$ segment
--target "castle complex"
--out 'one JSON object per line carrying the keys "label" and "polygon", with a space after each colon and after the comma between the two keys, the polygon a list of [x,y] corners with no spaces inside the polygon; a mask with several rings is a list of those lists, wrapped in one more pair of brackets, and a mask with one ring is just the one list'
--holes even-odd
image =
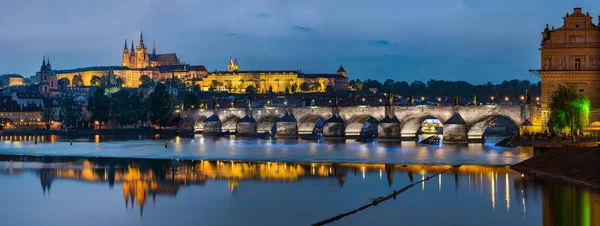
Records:
{"label": "castle complex", "polygon": [[53,71],[57,79],[68,78],[71,82],[75,76],[80,77],[84,86],[89,86],[93,76],[106,76],[111,72],[123,81],[122,87],[136,88],[141,84],[140,77],[145,74],[157,82],[174,77],[184,81],[188,84],[200,86],[201,91],[219,91],[235,93],[245,93],[248,89],[260,93],[273,92],[277,93],[310,92],[324,92],[329,86],[335,90],[348,90],[348,80],[344,68],[340,66],[339,70],[335,73],[329,74],[306,74],[296,70],[268,71],[270,70],[244,71],[240,70],[236,59],[230,59],[227,71],[217,71],[209,73],[203,65],[194,66],[182,63],[175,53],[156,54],[156,46],[154,42],[150,54],[144,42],[141,32],[137,46],[135,46],[132,40],[130,49],[126,39],[124,47],[120,66],[102,66],[90,67],[67,70],[59,70]]}
{"label": "castle complex", "polygon": [[580,92],[584,92],[589,98],[591,105],[590,121],[599,120],[598,115],[600,107],[600,30],[599,25],[594,24],[589,13],[583,14],[581,8],[575,8],[572,14],[566,14],[563,25],[558,28],[549,28],[548,24],[542,33],[543,37],[541,44],[541,69],[537,71],[542,79],[542,118],[545,126],[550,114],[549,106],[552,92],[560,85],[564,85],[575,86]]}
{"label": "castle complex", "polygon": [[67,70],[58,70],[54,71],[58,79],[66,78],[72,81],[75,76],[80,76],[85,86],[89,86],[92,77],[96,76],[100,77],[108,75],[111,70],[117,78],[121,78],[124,83],[123,87],[136,88],[141,84],[140,79],[141,75],[146,75],[156,81],[164,80],[173,76],[183,80],[194,79],[199,79],[207,74],[206,68],[202,65],[193,66],[181,63],[175,53],[161,54],[156,54],[156,46],[154,42],[152,52],[150,55],[143,39],[143,34],[140,34],[138,45],[134,49],[134,42],[131,43],[131,51],[127,47],[127,41],[126,41],[120,66],[99,66],[82,68]]}

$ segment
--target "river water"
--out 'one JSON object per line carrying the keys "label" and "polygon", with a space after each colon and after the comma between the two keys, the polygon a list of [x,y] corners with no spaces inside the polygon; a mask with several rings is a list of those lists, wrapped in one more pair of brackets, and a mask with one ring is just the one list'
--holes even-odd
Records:
{"label": "river water", "polygon": [[77,138],[71,145],[67,137],[3,137],[0,146],[0,216],[3,225],[308,225],[359,207],[412,183],[458,164],[463,165],[409,189],[392,199],[331,224],[340,225],[600,225],[600,193],[580,187],[540,179],[513,171],[507,166],[531,157],[532,151],[527,148],[506,149],[492,146],[497,139],[490,139],[484,144],[428,146],[412,142],[378,143],[293,141],[225,139],[215,140],[199,136],[127,140],[104,137]]}

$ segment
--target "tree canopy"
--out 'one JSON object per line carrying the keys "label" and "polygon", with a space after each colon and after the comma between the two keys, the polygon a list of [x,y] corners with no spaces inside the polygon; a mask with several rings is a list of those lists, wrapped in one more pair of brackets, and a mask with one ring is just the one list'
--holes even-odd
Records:
{"label": "tree canopy", "polygon": [[587,96],[583,92],[579,92],[574,86],[567,86],[559,85],[551,95],[551,101],[550,105],[551,113],[550,117],[554,123],[554,127],[560,129],[569,128],[572,135],[574,134],[588,124],[589,122],[588,118],[590,109],[590,102]]}
{"label": "tree canopy", "polygon": [[154,90],[148,97],[146,101],[146,105],[148,110],[150,120],[154,125],[158,125],[160,129],[161,128],[167,126],[171,121],[173,113],[173,104],[172,100],[171,95],[167,92],[166,87],[163,83],[158,83],[154,89]]}

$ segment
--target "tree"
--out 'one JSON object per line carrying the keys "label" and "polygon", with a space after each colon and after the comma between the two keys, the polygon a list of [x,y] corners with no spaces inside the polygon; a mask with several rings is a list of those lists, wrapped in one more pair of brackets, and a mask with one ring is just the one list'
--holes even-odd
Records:
{"label": "tree", "polygon": [[167,91],[165,85],[159,82],[154,89],[154,90],[148,97],[146,101],[146,105],[148,110],[149,116],[150,121],[154,124],[159,126],[159,130],[163,127],[168,125],[173,114],[173,103],[170,95]]}
{"label": "tree", "polygon": [[290,94],[290,90],[287,86],[285,89],[285,93],[288,94]]}
{"label": "tree", "polygon": [[311,85],[309,83],[305,82],[303,82],[300,86],[301,91],[305,92],[309,92],[311,89]]}
{"label": "tree", "polygon": [[105,95],[105,88],[97,88],[94,92],[88,99],[88,108],[92,115],[91,118],[94,121],[98,121],[101,129],[102,127],[102,123],[107,123],[110,118],[110,101],[109,97]]}
{"label": "tree", "polygon": [[61,90],[66,90],[67,86],[71,85],[70,84],[70,83],[69,79],[65,77],[66,78],[62,78],[58,80],[58,85]]}
{"label": "tree", "polygon": [[249,94],[256,93],[256,88],[255,90],[254,86],[250,85],[246,87],[245,92],[246,93],[251,93]]}
{"label": "tree", "polygon": [[75,86],[83,86],[84,84],[82,77],[80,74],[77,74],[73,76],[72,81],[72,85]]}
{"label": "tree", "polygon": [[183,98],[183,102],[182,100],[185,109],[187,109],[193,106],[197,106],[198,100],[197,96],[194,93],[188,92],[187,93]]}
{"label": "tree", "polygon": [[268,92],[271,93],[273,93],[273,87],[271,86],[269,86]]}
{"label": "tree", "polygon": [[119,87],[124,87],[126,85],[126,81],[122,78],[120,77],[116,79],[116,85]]}
{"label": "tree", "polygon": [[147,75],[141,75],[139,79],[139,80],[141,84],[139,87],[142,88],[152,88],[154,85],[154,81]]}
{"label": "tree", "polygon": [[118,124],[121,128],[125,125],[129,125],[133,123],[132,115],[131,112],[135,110],[130,105],[129,99],[131,94],[125,90],[121,90],[111,95],[111,99],[114,112],[115,117],[116,115],[116,120]]}
{"label": "tree", "polygon": [[356,81],[352,82],[352,86],[358,91],[362,91],[363,89],[363,84],[358,78]]}
{"label": "tree", "polygon": [[71,97],[65,97],[62,102],[61,109],[61,114],[63,118],[64,123],[67,125],[71,125],[79,121],[81,117],[82,109],[81,110],[81,105],[77,104],[73,98]]}
{"label": "tree", "polygon": [[142,121],[145,121],[147,116],[147,112],[146,107],[144,103],[144,95],[142,92],[138,92],[140,93],[130,95],[129,100],[128,98],[130,109],[131,107],[130,116],[131,122],[135,125]]}
{"label": "tree", "polygon": [[91,79],[90,81],[90,85],[95,86],[100,86],[104,84],[102,83],[104,83],[102,78],[98,76],[94,75]]}
{"label": "tree", "polygon": [[212,80],[211,83],[210,88],[209,86],[209,91],[216,91],[219,86],[222,86],[222,83],[221,83],[216,80]]}
{"label": "tree", "polygon": [[291,86],[291,93],[296,93],[298,89],[298,85],[295,83],[294,82]]}
{"label": "tree", "polygon": [[559,85],[557,89],[551,94],[551,100],[550,107],[551,113],[550,118],[555,122],[555,127],[559,129],[570,128],[570,133],[575,134],[577,130],[580,130],[588,124],[588,117],[590,109],[590,102],[587,96],[583,92],[579,92],[575,87]]}

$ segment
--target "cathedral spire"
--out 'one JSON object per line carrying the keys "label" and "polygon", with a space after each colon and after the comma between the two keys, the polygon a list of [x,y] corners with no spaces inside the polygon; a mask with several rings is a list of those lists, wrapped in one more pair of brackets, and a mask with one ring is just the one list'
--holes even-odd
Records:
{"label": "cathedral spire", "polygon": [[143,34],[144,33],[140,32],[140,36],[139,45],[143,47],[144,47],[143,38]]}
{"label": "cathedral spire", "polygon": [[50,60],[48,56],[46,66],[48,70],[51,70]]}
{"label": "cathedral spire", "polygon": [[127,41],[125,38],[124,50],[128,50],[127,45]]}
{"label": "cathedral spire", "polygon": [[135,52],[134,45],[134,43],[132,39],[131,46],[131,51],[130,52],[131,56],[133,56]]}
{"label": "cathedral spire", "polygon": [[153,40],[153,47],[152,54],[155,55],[156,55],[156,49],[155,40]]}

